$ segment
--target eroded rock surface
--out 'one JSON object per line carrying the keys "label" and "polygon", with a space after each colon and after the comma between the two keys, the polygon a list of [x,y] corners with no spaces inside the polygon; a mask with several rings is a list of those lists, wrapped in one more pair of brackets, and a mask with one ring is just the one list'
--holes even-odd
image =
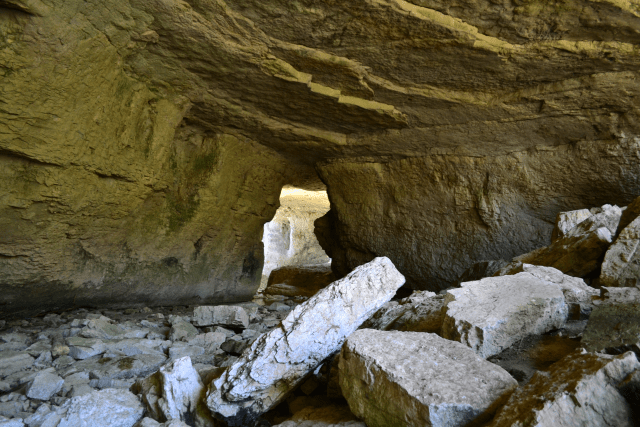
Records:
{"label": "eroded rock surface", "polygon": [[306,375],[330,355],[338,350],[346,338],[378,309],[393,297],[398,288],[404,284],[404,278],[395,268],[388,258],[380,257],[367,264],[357,268],[345,278],[335,282],[304,303],[292,310],[277,328],[257,339],[248,350],[217,379],[212,382],[207,397],[207,404],[216,417],[222,418],[231,426],[248,425],[260,415],[281,401],[291,389],[303,380]]}
{"label": "eroded rock surface", "polygon": [[409,297],[405,298],[399,302],[393,301],[386,304],[361,326],[367,328],[382,330],[392,330],[422,332],[439,333],[443,323],[445,315],[444,296],[426,291],[416,291]]}
{"label": "eroded rock surface", "polygon": [[342,348],[340,360],[340,385],[352,411],[361,418],[371,427],[383,427],[396,425],[413,426],[462,426],[488,418],[517,386],[517,382],[503,369],[484,360],[464,345],[441,338],[434,334],[406,332],[386,332],[370,330],[359,330],[349,337]]}
{"label": "eroded rock surface", "polygon": [[568,309],[562,291],[558,285],[541,279],[529,273],[520,273],[513,276],[506,276],[487,278],[479,281],[463,283],[461,288],[448,291],[445,298],[446,314],[442,329],[443,337],[461,342],[469,347],[482,357],[486,358],[502,351],[517,341],[531,334],[538,334],[561,327],[567,321]]}
{"label": "eroded rock surface", "polygon": [[632,352],[615,357],[585,353],[569,356],[553,365],[547,373],[536,373],[528,384],[514,392],[506,404],[488,426],[495,427],[545,426],[550,425],[564,426],[587,425],[597,427],[607,427],[612,426],[631,427],[631,410],[628,403],[616,388],[631,374],[640,368],[640,364]]}

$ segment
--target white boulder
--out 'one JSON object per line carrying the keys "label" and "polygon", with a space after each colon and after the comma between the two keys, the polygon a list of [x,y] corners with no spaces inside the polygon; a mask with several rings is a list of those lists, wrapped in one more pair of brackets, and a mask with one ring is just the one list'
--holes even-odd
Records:
{"label": "white boulder", "polygon": [[138,397],[126,390],[118,389],[105,389],[69,399],[59,410],[62,414],[59,422],[47,427],[132,427],[143,417],[144,409]]}
{"label": "white boulder", "polygon": [[43,401],[51,399],[52,396],[61,390],[65,380],[57,375],[54,368],[51,368],[38,372],[33,381],[27,390],[27,397],[33,399],[43,400]]}
{"label": "white boulder", "polygon": [[208,406],[216,416],[223,419],[231,426],[248,425],[260,415],[277,404],[314,369],[330,355],[339,349],[345,339],[386,302],[390,300],[405,280],[388,258],[381,257],[357,268],[344,278],[335,282],[292,310],[277,328],[259,337],[248,350],[217,379],[211,383],[207,399]]}
{"label": "white boulder", "polygon": [[490,417],[500,403],[505,401],[517,386],[517,382],[502,368],[484,360],[463,344],[444,339],[434,334],[425,333],[365,330],[358,330],[348,338],[342,349],[339,365],[341,389],[353,413],[362,418],[369,427],[412,426],[454,427],[477,423]]}
{"label": "white boulder", "polygon": [[568,309],[560,286],[523,272],[516,275],[486,278],[479,281],[463,283],[461,288],[449,290],[445,298],[446,312],[442,330],[443,337],[460,342],[468,346],[483,358],[498,354],[519,340],[531,334],[540,334],[563,326],[568,316]]}

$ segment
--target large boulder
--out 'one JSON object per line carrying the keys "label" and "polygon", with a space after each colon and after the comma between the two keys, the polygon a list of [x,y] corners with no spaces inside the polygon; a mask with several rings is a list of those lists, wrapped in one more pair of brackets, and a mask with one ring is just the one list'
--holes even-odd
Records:
{"label": "large boulder", "polygon": [[517,386],[517,382],[503,369],[482,359],[466,346],[428,333],[364,330],[360,330],[349,336],[342,349],[339,365],[340,385],[352,411],[366,422],[369,427],[406,426],[420,426],[447,427],[462,426],[488,419]]}
{"label": "large boulder", "polygon": [[259,337],[248,350],[217,379],[212,382],[207,397],[207,404],[216,417],[223,419],[231,426],[247,425],[261,414],[277,404],[314,369],[324,360],[339,349],[345,339],[386,302],[390,300],[398,289],[404,284],[404,278],[395,268],[389,259],[382,257],[357,268],[343,279],[335,282],[304,303],[299,305],[288,314],[279,327]]}
{"label": "large boulder", "polygon": [[615,357],[587,353],[571,355],[554,364],[547,372],[539,372],[534,375],[529,383],[512,394],[508,401],[488,426],[493,427],[555,426],[632,427],[631,418],[631,408],[625,399],[616,388],[635,371],[640,369],[640,364],[632,352]]}
{"label": "large boulder", "polygon": [[442,337],[459,341],[473,349],[479,355],[485,358],[499,353],[527,335],[538,334],[562,327],[567,320],[568,308],[560,286],[523,272],[515,275],[487,278],[474,282],[463,283],[461,288],[448,291],[445,298],[446,314],[442,329]]}
{"label": "large boulder", "polygon": [[562,291],[569,310],[569,318],[576,320],[587,318],[593,307],[593,299],[598,296],[600,292],[596,289],[589,286],[582,279],[567,275],[552,267],[547,267],[528,264],[519,264],[508,272],[509,275],[526,272],[538,278],[558,285]]}
{"label": "large boulder", "polygon": [[604,258],[601,268],[600,281],[600,285],[611,287],[629,287],[636,286],[640,287],[640,255],[637,250],[640,243],[640,216],[638,216],[623,229],[620,232],[617,238],[607,251]]}
{"label": "large boulder", "polygon": [[582,337],[581,343],[588,351],[608,352],[612,354],[618,354],[627,351],[634,351],[640,358],[640,300],[619,302],[606,300],[594,307]]}

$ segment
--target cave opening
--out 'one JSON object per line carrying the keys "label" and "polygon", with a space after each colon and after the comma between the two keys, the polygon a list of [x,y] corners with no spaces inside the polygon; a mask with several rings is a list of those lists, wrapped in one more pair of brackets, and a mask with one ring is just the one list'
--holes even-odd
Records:
{"label": "cave opening", "polygon": [[314,221],[329,212],[330,205],[326,189],[308,190],[291,186],[283,186],[280,197],[280,205],[273,219],[264,225],[262,241],[264,245],[264,263],[261,281],[258,292],[263,292],[270,283],[270,277],[275,270],[277,274],[271,278],[271,282],[276,281],[285,283],[298,277],[317,273],[322,275],[331,274],[331,259],[321,247],[314,232]]}

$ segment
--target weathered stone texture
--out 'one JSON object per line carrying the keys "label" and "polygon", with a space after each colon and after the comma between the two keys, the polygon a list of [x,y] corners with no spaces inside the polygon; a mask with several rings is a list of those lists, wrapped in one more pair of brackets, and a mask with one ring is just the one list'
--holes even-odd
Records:
{"label": "weathered stone texture", "polygon": [[461,288],[448,291],[445,299],[446,313],[442,329],[442,336],[463,343],[485,358],[499,353],[526,336],[534,334],[541,334],[564,325],[568,315],[568,309],[562,291],[558,285],[538,278],[528,273],[520,273],[513,276],[507,276],[487,278],[480,281],[463,283]]}
{"label": "weathered stone texture", "polygon": [[310,0],[302,3],[266,0],[208,1],[149,0],[1,0],[0,5],[0,262],[1,288],[9,311],[48,306],[147,303],[216,303],[246,300],[257,288],[262,267],[261,227],[274,216],[282,184],[317,186],[316,166],[334,207],[324,225],[328,251],[340,276],[378,255],[389,255],[414,288],[444,289],[475,261],[512,257],[547,244],[556,213],[606,203],[627,204],[638,192],[639,89],[637,82],[640,17],[632,2],[577,0],[563,3],[361,0],[345,3]]}
{"label": "weathered stone texture", "polygon": [[224,420],[231,426],[247,426],[260,415],[276,405],[315,368],[333,353],[337,351],[348,336],[385,303],[391,299],[397,290],[404,282],[404,278],[387,258],[381,257],[356,269],[346,277],[332,284],[290,312],[279,327],[259,337],[248,350],[219,377],[210,384],[207,396],[207,404],[215,416]]}
{"label": "weathered stone texture", "polygon": [[441,338],[435,334],[406,332],[384,332],[364,329],[356,332],[349,337],[342,348],[340,359],[340,385],[352,411],[366,422],[369,427],[406,426],[462,426],[488,418],[517,386],[517,382],[503,369],[482,359],[466,346]]}

